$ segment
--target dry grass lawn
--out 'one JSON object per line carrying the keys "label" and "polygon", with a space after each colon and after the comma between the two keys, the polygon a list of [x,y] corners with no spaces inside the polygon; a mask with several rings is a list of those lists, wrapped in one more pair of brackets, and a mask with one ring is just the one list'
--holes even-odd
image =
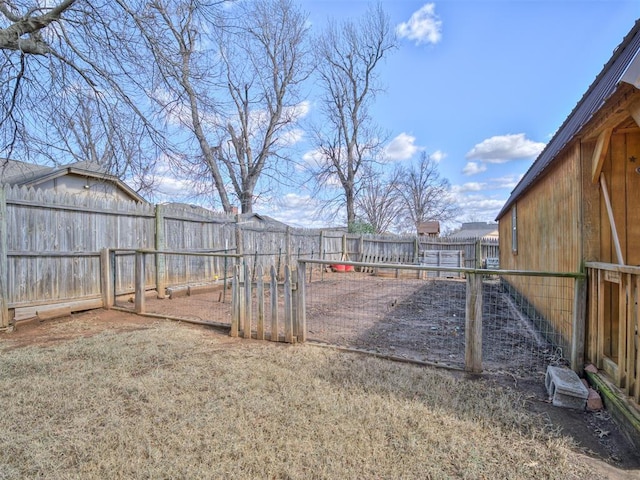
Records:
{"label": "dry grass lawn", "polygon": [[[0,336],[0,478],[102,479],[107,478],[341,479],[550,478],[594,478],[581,457],[572,451],[569,441],[546,429],[543,420],[527,412],[518,394],[445,372],[311,346],[288,346],[234,339],[210,330],[166,322],[157,322],[136,330],[115,330],[36,345],[16,346],[9,335]],[[59,329],[82,328],[75,322],[60,324]]]}

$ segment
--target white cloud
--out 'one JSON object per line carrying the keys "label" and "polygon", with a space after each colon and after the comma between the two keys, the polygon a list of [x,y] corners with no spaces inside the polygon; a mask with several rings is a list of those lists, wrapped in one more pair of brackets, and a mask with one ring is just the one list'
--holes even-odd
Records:
{"label": "white cloud", "polygon": [[501,188],[510,190],[514,189],[523,176],[523,174],[515,174],[513,175],[508,175],[501,177],[493,179],[491,180],[493,188]]}
{"label": "white cloud", "polygon": [[536,158],[546,145],[540,142],[535,142],[526,138],[524,133],[518,133],[491,137],[474,146],[466,155],[467,160],[479,160],[485,163],[494,163],[499,164],[508,162],[512,160],[526,158]]}
{"label": "white cloud", "polygon": [[278,201],[272,201],[263,205],[258,203],[254,206],[256,210],[263,211],[268,215],[291,226],[297,227],[314,228],[321,228],[331,226],[335,226],[333,221],[327,216],[322,214],[322,203],[317,199],[309,195],[293,193],[287,193],[279,197]]}
{"label": "white cloud", "polygon": [[487,188],[487,184],[478,182],[468,182],[464,184],[452,186],[452,191],[457,194],[460,194],[470,192],[476,192],[481,191]]}
{"label": "white cloud", "polygon": [[463,174],[469,176],[478,174],[483,172],[487,170],[487,169],[486,165],[481,163],[475,162],[468,162],[465,166],[462,171]]}
{"label": "white cloud", "polygon": [[388,161],[397,161],[410,159],[413,155],[421,149],[415,143],[416,138],[413,136],[403,132],[391,140],[384,150],[384,158]]}
{"label": "white cloud", "polygon": [[430,155],[430,158],[436,162],[436,163],[440,163],[443,159],[447,157],[447,154],[439,150],[437,150]]}
{"label": "white cloud", "polygon": [[415,42],[416,45],[425,44],[436,44],[442,39],[442,22],[439,17],[435,14],[435,3],[427,3],[418,10],[414,12],[408,21],[400,23],[396,28],[397,35],[401,38],[406,38]]}
{"label": "white cloud", "polygon": [[280,134],[279,138],[277,140],[277,146],[285,146],[289,147],[294,145],[300,142],[305,137],[305,133],[302,129],[298,128],[294,128]]}

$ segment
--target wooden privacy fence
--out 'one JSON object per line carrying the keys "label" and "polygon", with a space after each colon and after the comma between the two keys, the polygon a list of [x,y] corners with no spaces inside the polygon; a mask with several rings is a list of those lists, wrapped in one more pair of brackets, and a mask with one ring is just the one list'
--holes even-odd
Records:
{"label": "wooden privacy fence", "polygon": [[[330,261],[374,259],[380,262],[417,262],[421,252],[436,250],[464,251],[465,266],[477,265],[476,257],[496,257],[497,241],[482,240],[480,250],[476,240],[442,239],[348,234],[339,229],[314,229],[292,228],[256,215],[231,215],[183,204],[165,204],[155,205],[87,195],[73,195],[3,185],[0,189],[0,328],[6,327],[23,313],[28,316],[34,308],[44,309],[86,300],[86,305],[95,305],[103,295],[101,252],[105,249],[116,250],[113,291],[119,294],[131,294],[134,290],[134,254],[135,250],[227,252],[241,254],[253,270],[260,265],[266,271],[274,264],[282,278],[284,265],[294,265],[297,258],[313,258]],[[158,285],[163,278],[163,269],[167,272],[167,282],[173,284],[204,281],[221,268],[220,259],[172,255],[146,263],[148,285]]]}

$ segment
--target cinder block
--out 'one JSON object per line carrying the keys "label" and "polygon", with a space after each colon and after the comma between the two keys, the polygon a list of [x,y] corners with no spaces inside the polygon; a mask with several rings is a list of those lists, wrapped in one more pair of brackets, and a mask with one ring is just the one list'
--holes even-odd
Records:
{"label": "cinder block", "polygon": [[552,366],[548,366],[545,378],[545,384],[547,391],[552,399],[552,404],[559,407],[584,410],[589,394],[588,390],[581,381],[577,374],[570,369]]}

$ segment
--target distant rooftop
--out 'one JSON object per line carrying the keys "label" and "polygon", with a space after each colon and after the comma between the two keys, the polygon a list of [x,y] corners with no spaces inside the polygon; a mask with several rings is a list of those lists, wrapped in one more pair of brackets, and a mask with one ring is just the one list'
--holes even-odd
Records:
{"label": "distant rooftop", "polygon": [[457,231],[448,236],[451,238],[469,238],[498,237],[498,223],[478,222],[468,222],[462,224],[461,228]]}

